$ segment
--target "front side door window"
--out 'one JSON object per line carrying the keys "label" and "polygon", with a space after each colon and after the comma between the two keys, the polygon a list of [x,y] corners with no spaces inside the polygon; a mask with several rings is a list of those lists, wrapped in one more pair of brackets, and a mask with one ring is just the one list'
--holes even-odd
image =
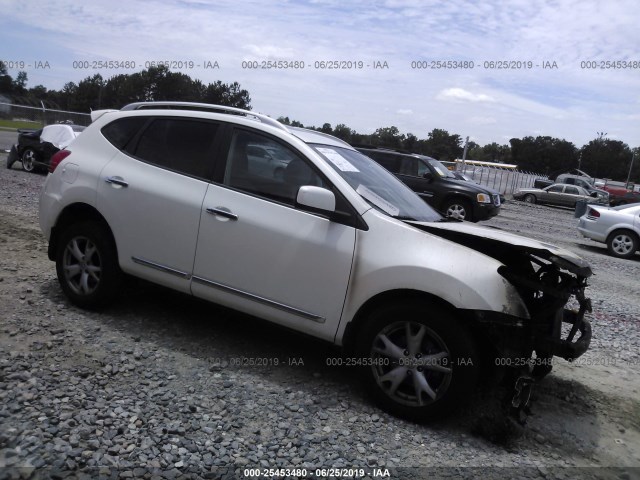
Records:
{"label": "front side door window", "polygon": [[299,188],[306,185],[326,187],[326,183],[314,170],[302,156],[271,138],[255,133],[243,130],[236,130],[233,134],[230,148],[227,157],[227,162],[223,182],[226,185],[253,194],[290,205],[294,205]]}

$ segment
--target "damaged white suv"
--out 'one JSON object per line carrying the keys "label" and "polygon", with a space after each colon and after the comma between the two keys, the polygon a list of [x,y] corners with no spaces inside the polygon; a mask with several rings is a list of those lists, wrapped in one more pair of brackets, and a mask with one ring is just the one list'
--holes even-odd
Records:
{"label": "damaged white suv", "polygon": [[[443,412],[476,387],[481,369],[501,365],[520,367],[513,406],[523,406],[529,384],[549,371],[553,355],[570,360],[582,355],[590,345],[591,329],[583,314],[591,307],[583,294],[591,269],[582,259],[565,250],[501,231],[444,219],[389,172],[339,139],[315,131],[287,127],[270,118],[253,112],[212,105],[157,102],[132,104],[119,111],[94,112],[95,120],[76,141],[53,157],[40,200],[40,225],[49,241],[49,258],[55,262],[61,288],[73,303],[86,308],[102,307],[116,295],[123,274],[135,276],[245,312],[346,347],[345,363],[358,366],[375,401],[391,413],[418,420]],[[564,308],[571,297],[577,299],[578,312]],[[534,359],[537,368],[522,369],[523,359]],[[250,153],[268,150],[269,156]]]}

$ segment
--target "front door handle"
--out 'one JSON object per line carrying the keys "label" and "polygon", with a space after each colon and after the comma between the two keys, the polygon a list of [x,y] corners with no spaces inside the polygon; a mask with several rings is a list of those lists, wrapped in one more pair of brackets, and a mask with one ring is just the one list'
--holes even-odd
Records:
{"label": "front door handle", "polygon": [[122,177],[115,176],[111,176],[113,177],[107,177],[104,182],[121,187],[128,187],[128,183],[121,178]]}
{"label": "front door handle", "polygon": [[238,220],[238,216],[225,207],[217,207],[213,208],[208,208],[206,209],[207,213],[214,215],[220,216],[233,220]]}

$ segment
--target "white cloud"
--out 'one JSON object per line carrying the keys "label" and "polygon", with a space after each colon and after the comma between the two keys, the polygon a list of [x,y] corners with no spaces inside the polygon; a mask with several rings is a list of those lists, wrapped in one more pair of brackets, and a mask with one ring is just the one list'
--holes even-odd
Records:
{"label": "white cloud", "polygon": [[395,112],[398,114],[403,115],[411,115],[413,114],[413,110],[409,109],[399,109]]}
{"label": "white cloud", "polygon": [[492,102],[495,100],[488,95],[480,93],[473,93],[464,89],[460,88],[450,88],[440,91],[436,97],[439,100],[446,100],[473,102]]}

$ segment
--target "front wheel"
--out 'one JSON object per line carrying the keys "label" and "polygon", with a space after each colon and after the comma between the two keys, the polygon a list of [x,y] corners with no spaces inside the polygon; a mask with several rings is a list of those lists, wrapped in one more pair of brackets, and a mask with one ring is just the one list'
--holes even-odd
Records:
{"label": "front wheel", "polygon": [[366,364],[363,374],[366,389],[380,407],[392,414],[415,421],[422,421],[449,410],[474,389],[479,368],[475,344],[463,326],[448,312],[435,306],[427,305],[422,302],[408,302],[401,305],[390,305],[377,310],[371,315],[359,336],[357,342],[358,357]]}
{"label": "front wheel", "polygon": [[537,203],[536,198],[535,196],[531,194],[528,194],[524,196],[524,200],[526,203],[535,204]]}
{"label": "front wheel", "polygon": [[118,264],[116,250],[110,231],[102,223],[92,222],[86,222],[72,225],[63,231],[58,241],[58,248],[56,254],[56,268],[58,280],[62,289],[71,302],[83,308],[96,309],[105,305],[116,294],[121,278],[121,272]]}
{"label": "front wheel", "polygon": [[29,148],[23,153],[22,158],[22,166],[23,170],[29,172],[33,172],[35,168],[35,163],[37,160],[37,155],[34,150]]}
{"label": "front wheel", "polygon": [[447,217],[449,217],[460,220],[466,220],[473,221],[472,208],[469,202],[463,200],[456,199],[447,201],[443,209]]}
{"label": "front wheel", "polygon": [[621,258],[631,258],[639,248],[639,243],[638,236],[631,231],[619,230],[614,232],[607,238],[607,246],[610,253],[615,256]]}

